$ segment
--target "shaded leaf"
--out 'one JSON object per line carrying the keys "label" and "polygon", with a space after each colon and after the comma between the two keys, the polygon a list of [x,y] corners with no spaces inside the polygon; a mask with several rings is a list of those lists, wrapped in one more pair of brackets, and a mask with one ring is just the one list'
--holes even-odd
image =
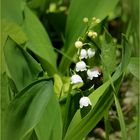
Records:
{"label": "shaded leaf", "polygon": [[53,94],[49,102],[48,103],[47,109],[46,107],[44,114],[43,115],[43,116],[38,124],[35,128],[35,131],[37,135],[38,139],[39,140],[50,140],[48,139],[55,140],[62,140],[62,123],[60,110],[58,102],[56,99],[56,98],[55,94]]}
{"label": "shaded leaf", "polygon": [[53,93],[53,85],[51,80],[44,79],[31,84],[19,93],[18,94],[15,99],[11,102],[7,111],[7,117],[6,126],[5,139],[3,140],[10,140],[8,139],[15,140],[21,140],[27,135],[31,132],[32,132],[34,128],[39,122],[40,121],[49,102],[52,97]]}
{"label": "shaded leaf", "polygon": [[24,11],[25,17],[24,25],[24,29],[29,39],[29,40],[26,46],[36,55],[43,67],[50,75],[57,71],[56,70],[56,55],[53,49],[53,47],[47,33],[42,25],[39,20],[33,13],[29,8],[25,7]]}
{"label": "shaded leaf", "polygon": [[21,24],[23,22],[22,11],[23,1],[21,0],[17,0],[19,1],[15,0],[10,1],[8,0],[2,0],[1,5],[2,5],[1,8],[2,8],[1,11],[2,15],[2,19],[5,19],[9,21],[16,22],[14,23]]}
{"label": "shaded leaf", "polygon": [[25,33],[23,31],[21,27],[17,24],[13,22],[10,22],[6,20],[2,20],[2,25],[1,23],[2,27],[2,39],[1,37],[2,44],[2,48],[4,46],[5,42],[6,41],[8,36],[12,38],[17,44],[22,44],[26,42],[27,41],[27,37]]}
{"label": "shaded leaf", "polygon": [[139,58],[137,57],[131,57],[128,67],[129,71],[136,77],[139,79],[139,75],[138,71],[139,65]]}
{"label": "shaded leaf", "polygon": [[8,39],[4,48],[4,54],[7,66],[10,73],[10,75],[15,83],[16,86],[18,90],[20,90],[22,89],[30,83],[37,79],[38,75],[42,70],[39,64],[26,52],[23,48],[19,46],[13,41],[9,38]]}
{"label": "shaded leaf", "polygon": [[106,81],[109,79],[108,76],[109,74],[110,76],[115,69],[116,65],[116,45],[113,40],[113,39],[109,33],[107,31],[106,29],[102,37],[101,38],[101,59],[103,66],[103,80]]}

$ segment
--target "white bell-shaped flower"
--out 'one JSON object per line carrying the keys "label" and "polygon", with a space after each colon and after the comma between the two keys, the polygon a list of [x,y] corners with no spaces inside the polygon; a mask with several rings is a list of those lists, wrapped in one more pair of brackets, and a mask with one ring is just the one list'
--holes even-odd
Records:
{"label": "white bell-shaped flower", "polygon": [[76,65],[76,70],[77,72],[82,71],[83,71],[87,70],[86,65],[84,61],[79,61],[81,62],[77,62]]}
{"label": "white bell-shaped flower", "polygon": [[87,57],[87,53],[86,49],[81,49],[80,54],[80,59],[88,58]]}
{"label": "white bell-shaped flower", "polygon": [[88,105],[92,105],[90,99],[87,97],[82,97],[79,102],[80,106],[80,108],[87,107]]}
{"label": "white bell-shaped flower", "polygon": [[83,44],[81,40],[80,42],[79,40],[75,42],[75,47],[78,48],[82,48]]}
{"label": "white bell-shaped flower", "polygon": [[95,50],[91,48],[90,47],[87,51],[88,57],[91,58],[95,55]]}
{"label": "white bell-shaped flower", "polygon": [[92,80],[94,77],[98,77],[100,74],[98,70],[96,69],[90,69],[88,70],[87,71],[88,79]]}
{"label": "white bell-shaped flower", "polygon": [[83,83],[83,81],[81,77],[78,75],[76,74],[72,76],[71,79],[71,84]]}

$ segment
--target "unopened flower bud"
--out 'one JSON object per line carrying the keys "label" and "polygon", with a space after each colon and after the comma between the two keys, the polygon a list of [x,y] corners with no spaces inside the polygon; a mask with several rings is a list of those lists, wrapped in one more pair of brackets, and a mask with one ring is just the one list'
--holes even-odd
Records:
{"label": "unopened flower bud", "polygon": [[92,20],[95,21],[96,21],[96,17],[93,17]]}
{"label": "unopened flower bud", "polygon": [[78,48],[82,48],[83,44],[82,41],[76,41],[75,43],[75,47]]}
{"label": "unopened flower bud", "polygon": [[88,33],[88,37],[92,37],[93,35],[93,31],[89,31]]}
{"label": "unopened flower bud", "polygon": [[93,32],[92,37],[95,38],[97,37],[97,32]]}
{"label": "unopened flower bud", "polygon": [[87,17],[84,17],[83,20],[84,23],[87,23],[89,21]]}

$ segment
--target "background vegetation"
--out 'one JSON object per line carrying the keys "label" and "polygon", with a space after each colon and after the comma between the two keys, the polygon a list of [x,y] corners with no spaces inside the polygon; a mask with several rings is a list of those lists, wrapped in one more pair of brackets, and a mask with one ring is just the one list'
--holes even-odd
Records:
{"label": "background vegetation", "polygon": [[[138,102],[139,98],[138,88],[139,84],[139,76],[138,72],[139,60],[139,1],[125,0],[57,0],[1,0],[1,25],[0,50],[1,58],[0,65],[1,69],[0,73],[1,77],[1,122],[0,120],[1,128],[0,135],[2,140],[72,140],[93,139],[128,140],[139,140],[140,136],[139,130],[139,106]],[[99,33],[97,40],[91,40],[87,39],[86,41],[92,43],[97,50],[96,58],[90,62],[101,68],[102,72],[101,78],[94,81],[94,89],[90,89],[89,84],[82,87],[80,85],[73,87],[72,91],[69,91],[70,84],[71,70],[75,67],[77,51],[74,45],[75,41],[80,37],[87,34],[85,32],[86,26],[83,22],[84,17],[92,18],[93,16],[99,18],[102,22],[92,28]],[[89,97],[92,103],[92,109],[79,110],[79,100],[81,97],[81,93],[78,89],[82,90],[84,95]],[[80,117],[83,112],[85,117]]]}

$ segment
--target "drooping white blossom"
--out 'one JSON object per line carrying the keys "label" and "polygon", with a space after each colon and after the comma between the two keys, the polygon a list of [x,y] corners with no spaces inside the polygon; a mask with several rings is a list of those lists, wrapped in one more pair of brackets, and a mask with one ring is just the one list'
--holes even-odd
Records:
{"label": "drooping white blossom", "polygon": [[94,77],[98,77],[100,74],[98,70],[96,69],[88,69],[87,71],[88,79],[92,80]]}
{"label": "drooping white blossom", "polygon": [[71,84],[83,83],[83,81],[81,77],[78,75],[76,74],[72,76],[71,79]]}
{"label": "drooping white blossom", "polygon": [[87,53],[86,49],[81,49],[80,54],[80,59],[88,58],[87,57]]}
{"label": "drooping white blossom", "polygon": [[81,40],[80,42],[79,40],[75,42],[75,47],[78,48],[82,48],[83,44]]}
{"label": "drooping white blossom", "polygon": [[87,107],[88,105],[92,105],[90,99],[87,97],[82,97],[79,102],[80,106],[80,108]]}
{"label": "drooping white blossom", "polygon": [[93,57],[95,54],[95,50],[91,48],[89,48],[87,52],[89,58]]}
{"label": "drooping white blossom", "polygon": [[84,61],[80,61],[76,63],[76,70],[77,72],[82,71],[83,71],[87,70],[86,65]]}

